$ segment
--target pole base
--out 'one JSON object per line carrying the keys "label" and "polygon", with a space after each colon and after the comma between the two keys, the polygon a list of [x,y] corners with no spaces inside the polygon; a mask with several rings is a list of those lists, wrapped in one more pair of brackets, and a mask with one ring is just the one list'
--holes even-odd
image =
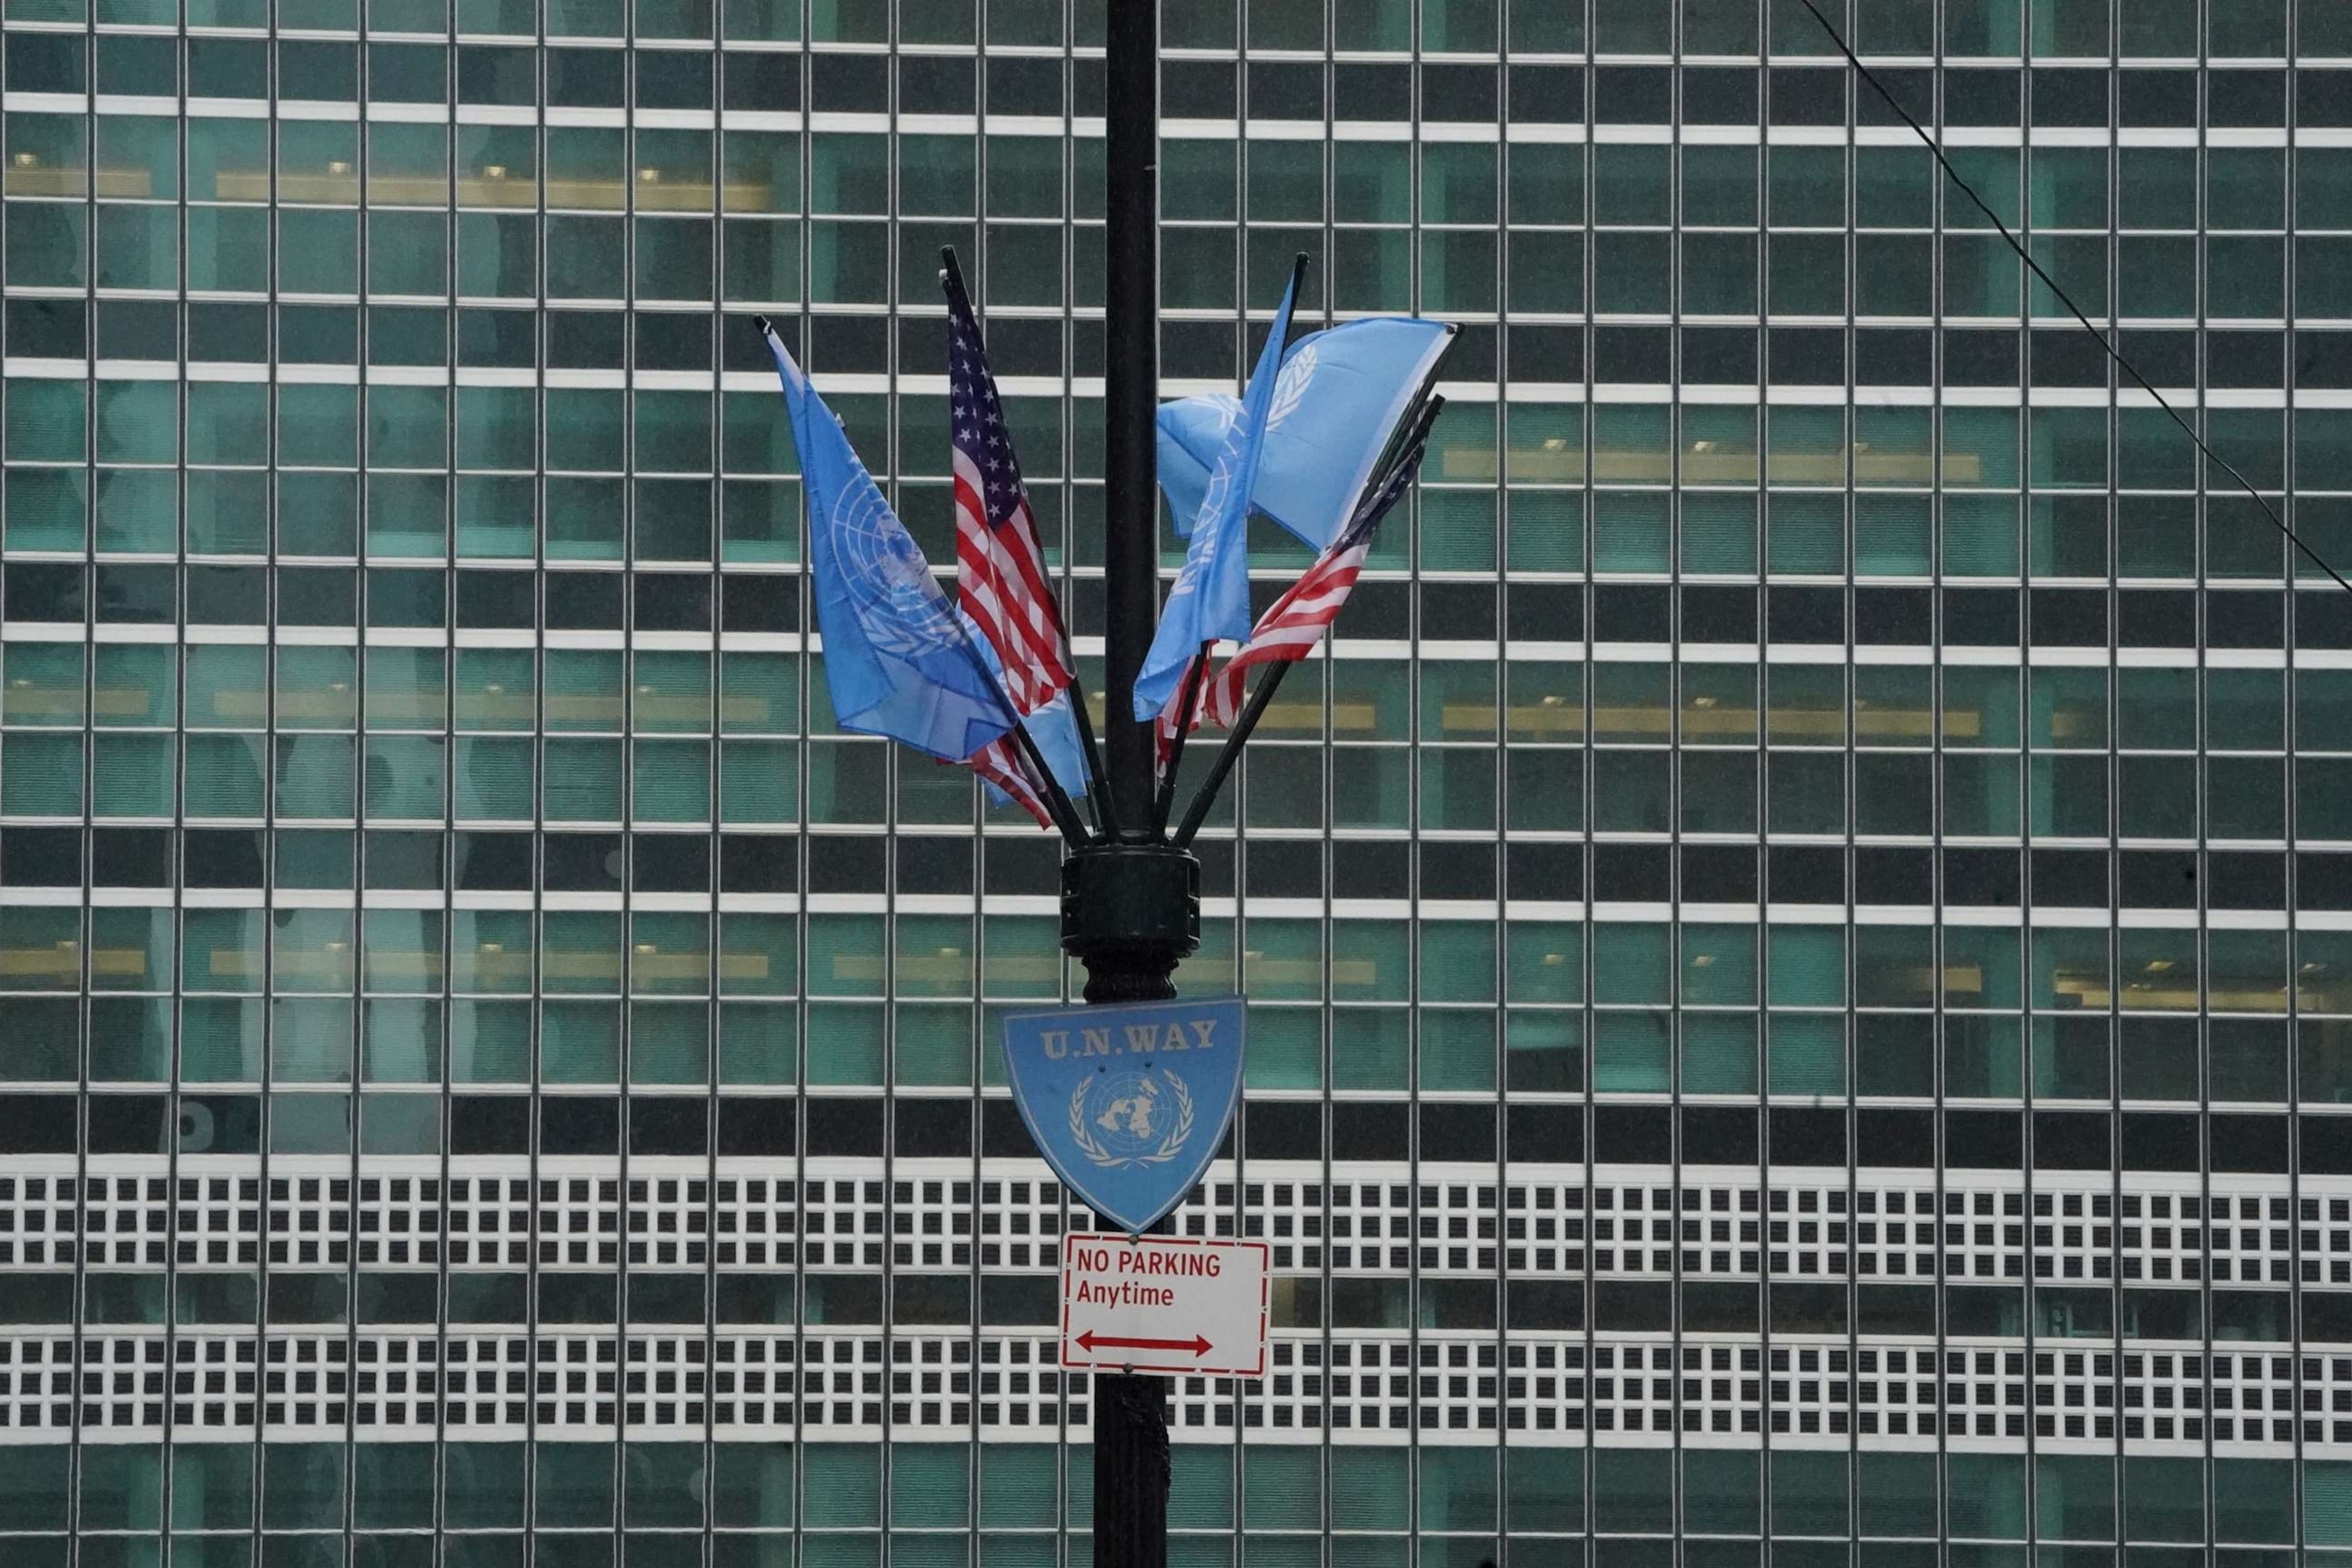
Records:
{"label": "pole base", "polygon": [[1163,842],[1094,844],[1073,852],[1063,864],[1062,947],[1087,965],[1085,1001],[1097,1005],[1170,999],[1176,995],[1171,976],[1180,961],[1198,947],[1200,864],[1192,855]]}

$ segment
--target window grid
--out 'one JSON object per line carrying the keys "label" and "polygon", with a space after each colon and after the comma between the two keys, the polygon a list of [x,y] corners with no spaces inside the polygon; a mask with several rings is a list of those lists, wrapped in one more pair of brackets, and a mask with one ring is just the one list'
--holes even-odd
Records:
{"label": "window grid", "polygon": [[[1441,1536],[1510,1529],[1515,1558],[1567,1528],[1558,1495],[1443,1455],[1490,1409],[1480,1350],[1707,1363],[1697,1399],[1643,1393],[1685,1461],[1679,1516],[1702,1520],[1692,1458],[1746,1398],[1713,1394],[1714,1352],[1840,1354],[1835,1336],[1783,1325],[1780,1288],[1837,1281],[1857,1379],[1874,1356],[1997,1356],[1947,1436],[1951,1532],[1966,1538],[2331,1543],[2313,1469],[2284,1527],[2237,1516],[2223,1464],[2326,1453],[2334,1360],[2305,1341],[2343,1268],[2336,640],[2251,511],[2207,490],[2152,415],[2077,375],[2048,302],[1843,77],[1814,93],[1816,43],[1756,7],[1344,6],[1312,22],[1171,18],[1171,378],[1228,382],[1269,279],[1303,246],[1340,313],[1415,307],[1469,321],[1465,379],[1416,504],[1328,663],[1331,713],[1283,722],[1213,833],[1211,950],[1263,1003],[1252,1089],[1320,1117],[1309,1158],[1276,1115],[1179,1223],[1198,1235],[1262,1220],[1315,1312],[1279,1338],[1297,1391],[1201,1391],[1179,1436],[1244,1442],[1224,1522],[1312,1529],[1255,1452],[1360,1397],[1309,1393],[1400,1352],[1419,1479],[1463,1511],[1393,1520]],[[928,1143],[925,1111],[986,1079],[992,1007],[1059,993],[1016,822],[833,738],[796,628],[794,477],[772,395],[710,308],[780,308],[921,531],[931,247],[958,243],[981,280],[1048,531],[1084,545],[1099,491],[1085,377],[1099,288],[1088,137],[893,123],[930,111],[911,61],[961,61],[985,37],[991,110],[1040,81],[1082,113],[1099,18],[996,0],[978,13],[466,6],[456,19],[246,9],[177,37],[12,7],[0,851],[65,856],[72,874],[3,876],[1,1002],[28,1057],[9,1093],[87,1093],[86,1154],[10,1153],[12,1279],[71,1267],[68,1308],[10,1341],[20,1370],[102,1367],[102,1419],[81,1415],[82,1529],[152,1346],[207,1379],[342,1366],[388,1380],[394,1346],[495,1347],[536,1374],[535,1339],[682,1379],[698,1345],[829,1346],[857,1438],[867,1347],[940,1377],[1036,1341],[985,1321],[986,1286],[1045,1277],[1068,1222],[1036,1166]],[[2322,72],[2347,52],[2311,5],[2179,12],[1979,6],[1843,18],[1874,60],[1944,61],[1937,126],[2028,225],[2038,253],[2325,549],[2338,533],[2338,414],[2299,357],[2343,315],[2329,111],[2290,70],[2276,130],[2226,124],[2283,64]],[[857,1486],[855,1455],[809,1449],[799,1512],[762,1526],[992,1530],[988,1453],[1024,1424],[987,1426],[961,1474],[961,1514],[911,1448]],[[964,1279],[976,1330],[754,1331],[721,1321],[734,1276]],[[449,1439],[596,1432],[597,1489],[549,1442],[530,1509],[506,1522],[635,1526],[637,1432],[669,1431],[649,1380],[645,1415],[580,1426],[530,1398]],[[2104,1536],[2049,1514],[2057,1472],[2019,1480],[2016,1518],[1963,1518],[1963,1495],[2000,1496],[1958,1444],[2023,1442],[2042,1459],[2122,1454]],[[1603,1326],[1613,1288],[1766,1287],[1753,1338]],[[1937,1279],[2073,1314],[1882,1334],[1861,1321],[1866,1293]],[[1745,1531],[1879,1540],[1865,1450],[1835,1523],[1781,1516],[1808,1413],[1770,1434],[1772,1511]],[[2138,99],[2150,58],[2199,68],[2210,130],[2173,148]],[[121,89],[156,40],[186,93],[174,118],[17,94]],[[1231,134],[1346,115],[1401,69],[1407,106],[1371,141]],[[1774,1152],[1806,1130],[1784,1112],[1855,1107],[1846,1175]],[[1747,1169],[1700,1165],[1697,1112],[1760,1107]],[[1756,142],[1632,139],[1749,91]],[[698,1268],[712,1282],[701,1338],[625,1314]],[[1907,910],[1822,949],[1780,906]],[[1604,1500],[1621,1423],[1572,1517],[1606,1535],[1658,1528]],[[2113,146],[2049,139],[2092,69]],[[370,1531],[367,1441],[336,1472],[332,1516]],[[1580,1149],[1520,1159],[1521,1108],[1558,1107]],[[652,847],[605,883],[558,886],[618,829]],[[170,1416],[178,1439],[254,1430],[231,1396]],[[605,1326],[574,1331],[565,1279],[621,1279]],[[1622,1111],[1667,1112],[1665,1152],[1619,1163]],[[244,1461],[263,1500],[307,1496],[300,1461]],[[1474,83],[1496,96],[1497,142],[1452,140]],[[2145,1437],[2069,1429],[2119,1387]],[[740,727],[727,667],[783,660]],[[1486,657],[1415,646],[1419,626],[1492,633]],[[2023,1173],[2009,1186],[1955,1158],[1989,1136]],[[2007,1434],[2011,1352],[2027,1355],[2031,1431]],[[1457,1162],[1455,1108],[1510,1103]],[[35,308],[94,300],[70,353]],[[1762,685],[1693,651],[1764,644]],[[648,861],[706,846],[704,892]],[[285,112],[347,89],[358,121]],[[1547,142],[1564,78],[1581,71],[1571,127]],[[1530,1276],[1573,1281],[1581,1331]],[[453,102],[446,130],[379,112]],[[2103,1128],[2108,1151],[2074,1170],[2063,1155]],[[2074,925],[2071,910],[2122,909],[2122,930]]]}

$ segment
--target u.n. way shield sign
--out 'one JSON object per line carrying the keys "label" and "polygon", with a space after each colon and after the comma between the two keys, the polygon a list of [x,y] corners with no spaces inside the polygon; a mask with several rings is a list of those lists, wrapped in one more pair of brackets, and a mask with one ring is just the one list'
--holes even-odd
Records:
{"label": "u.n. way shield sign", "polygon": [[1244,1002],[1239,995],[1116,1006],[1069,1008],[1009,1015],[1004,1020],[1004,1059],[1013,1097],[1043,1156],[1069,1187],[1095,1211],[1134,1236],[1142,1233],[1180,1202],[1213,1161],[1234,1115],[1242,1082]]}

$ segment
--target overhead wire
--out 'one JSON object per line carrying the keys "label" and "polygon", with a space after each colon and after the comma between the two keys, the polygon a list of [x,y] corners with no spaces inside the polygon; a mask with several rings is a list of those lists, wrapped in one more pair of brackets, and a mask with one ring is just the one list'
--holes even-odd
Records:
{"label": "overhead wire", "polygon": [[1926,146],[1943,173],[1991,223],[2027,268],[2099,344],[2110,359],[2181,428],[2209,462],[2224,472],[2252,499],[2271,523],[2306,559],[2346,592],[2352,593],[2352,584],[2287,523],[2246,476],[2217,452],[2165,395],[2137,369],[2019,240],[2000,216],[1956,169],[1934,136],[1927,131],[1881,79],[1861,59],[1812,0],[1800,0],[1853,70],[1877,92]]}

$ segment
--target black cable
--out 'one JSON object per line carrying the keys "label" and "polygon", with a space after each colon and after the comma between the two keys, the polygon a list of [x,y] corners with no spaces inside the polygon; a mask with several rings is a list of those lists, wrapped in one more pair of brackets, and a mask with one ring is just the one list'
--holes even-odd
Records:
{"label": "black cable", "polygon": [[2119,352],[2113,343],[2023,247],[2002,220],[1952,165],[1937,141],[1860,59],[1812,0],[1801,0],[1852,68],[1880,95],[1926,146],[1945,174],[1993,225],[2023,263],[2100,345],[2119,368],[2151,396],[2192,441],[2208,460],[2226,472],[2260,507],[2265,516],[2298,552],[2347,593],[2352,593],[2352,584],[2291,529],[2257,489],[2236,468],[2219,456],[2192,426]]}

